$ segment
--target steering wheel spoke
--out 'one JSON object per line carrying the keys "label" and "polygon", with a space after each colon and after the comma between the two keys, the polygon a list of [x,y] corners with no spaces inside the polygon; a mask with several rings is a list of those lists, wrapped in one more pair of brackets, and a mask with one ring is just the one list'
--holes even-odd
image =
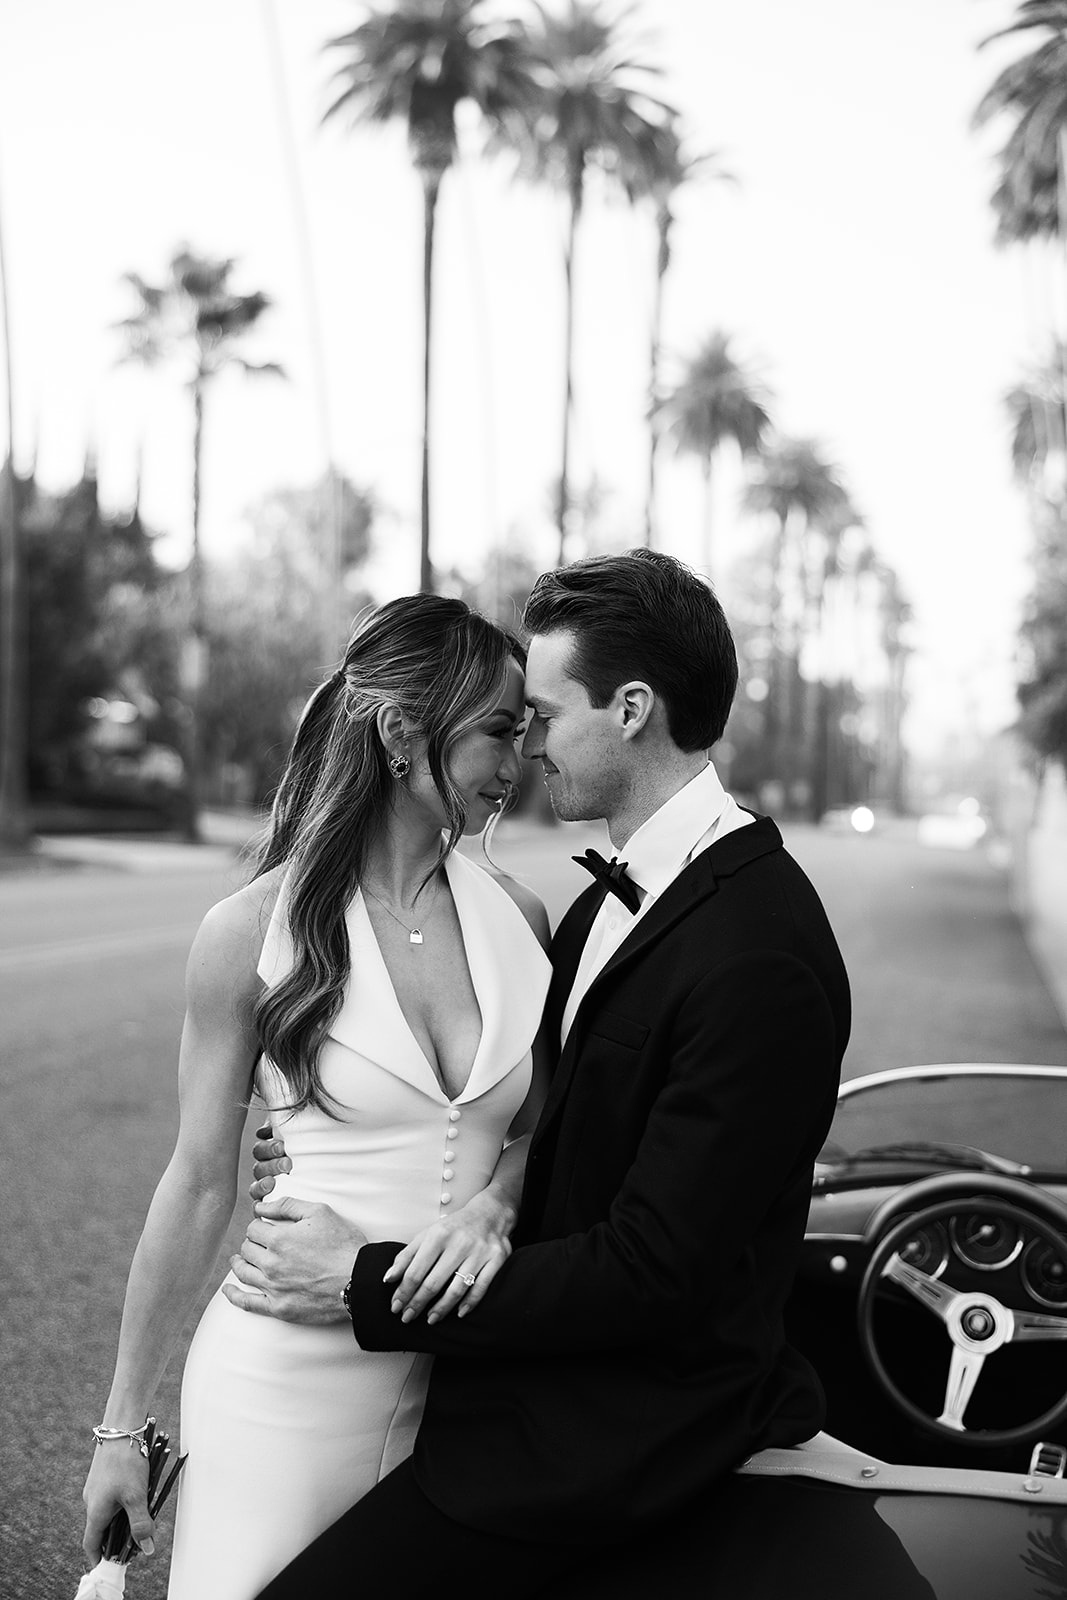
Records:
{"label": "steering wheel spoke", "polygon": [[[942,1274],[934,1278],[904,1258],[924,1230],[940,1229],[949,1233],[958,1220],[1011,1230],[1013,1237],[1035,1236],[1061,1261],[1067,1253],[1067,1210],[1045,1196],[1035,1196],[1032,1186],[1005,1176],[972,1175],[966,1187],[947,1193],[945,1178],[932,1178],[909,1185],[873,1240],[858,1296],[857,1321],[862,1353],[877,1383],[899,1411],[919,1426],[947,1441],[979,1447],[1014,1445],[1054,1436],[1067,1418],[1067,1371],[1059,1398],[1039,1415],[1018,1418],[1007,1426],[988,1426],[983,1419],[965,1424],[986,1359],[999,1363],[998,1352],[1011,1342],[1067,1341],[1067,1311],[1014,1310],[997,1291],[1015,1281],[1012,1277],[997,1278],[995,1265],[976,1284],[974,1264],[958,1290]],[[934,1313],[943,1326],[951,1352],[941,1415],[912,1399],[885,1358],[882,1335],[892,1330],[900,1337],[900,1323],[880,1314],[890,1284]],[[988,1397],[991,1404],[997,1401],[996,1385]],[[984,1410],[981,1395],[975,1413]]]}
{"label": "steering wheel spoke", "polygon": [[963,1418],[985,1360],[985,1353],[953,1344],[947,1385],[944,1410],[937,1419],[941,1424],[960,1432],[965,1432]]}
{"label": "steering wheel spoke", "polygon": [[1011,1337],[1014,1342],[1023,1342],[1067,1340],[1067,1318],[1059,1317],[1049,1314],[1017,1310],[1012,1313],[1014,1325]]}
{"label": "steering wheel spoke", "polygon": [[882,1270],[882,1276],[896,1283],[946,1322],[960,1297],[950,1286],[932,1277],[904,1261],[898,1253],[893,1253]]}

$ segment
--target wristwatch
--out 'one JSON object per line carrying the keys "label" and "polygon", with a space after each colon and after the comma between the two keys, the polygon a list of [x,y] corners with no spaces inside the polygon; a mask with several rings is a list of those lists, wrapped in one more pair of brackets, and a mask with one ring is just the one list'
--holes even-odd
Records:
{"label": "wristwatch", "polygon": [[341,1292],[342,1301],[347,1314],[351,1317],[352,1313],[352,1307],[350,1301],[350,1296],[353,1285],[351,1278]]}

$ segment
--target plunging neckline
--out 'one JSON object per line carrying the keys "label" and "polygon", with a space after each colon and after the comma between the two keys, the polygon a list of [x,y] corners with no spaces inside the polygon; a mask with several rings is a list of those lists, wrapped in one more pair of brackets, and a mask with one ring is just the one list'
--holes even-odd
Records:
{"label": "plunging neckline", "polygon": [[401,1023],[429,1072],[433,1084],[449,1105],[454,1106],[463,1098],[474,1076],[486,1035],[485,1009],[467,939],[462,905],[463,893],[457,895],[455,877],[451,869],[452,857],[450,852],[443,865],[447,883],[456,913],[462,951],[478,1014],[479,1030],[478,1039],[465,1079],[455,1095],[449,1095],[438,1067],[433,1062],[405,1014],[366,904],[362,888],[357,891],[356,903],[369,929],[372,944],[385,979],[388,992]]}

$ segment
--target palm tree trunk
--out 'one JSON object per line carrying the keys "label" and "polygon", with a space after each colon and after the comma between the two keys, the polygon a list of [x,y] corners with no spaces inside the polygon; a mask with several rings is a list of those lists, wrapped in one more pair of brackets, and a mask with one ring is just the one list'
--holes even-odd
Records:
{"label": "palm tree trunk", "polygon": [[787,692],[784,641],[782,637],[782,618],[785,557],[789,516],[781,514],[775,539],[771,567],[772,592],[770,597],[769,622],[770,647],[767,660],[768,695],[765,704],[763,731],[768,763],[772,778],[783,785],[784,795],[785,765],[782,734],[783,721],[783,701]]}
{"label": "palm tree trunk", "polygon": [[15,477],[13,450],[13,398],[8,283],[3,244],[3,231],[0,225],[0,311],[4,343],[8,446],[6,465],[0,467],[0,844],[12,849],[24,849],[30,835],[26,778],[27,753],[22,555],[18,488]]}
{"label": "palm tree trunk", "polygon": [[423,415],[421,481],[420,558],[419,591],[430,593],[434,592],[434,577],[430,554],[430,423],[432,328],[432,277],[436,208],[441,176],[435,171],[423,171],[424,213],[423,308],[424,318]]}
{"label": "palm tree trunk", "polygon": [[649,433],[649,450],[645,518],[645,545],[650,549],[654,547],[656,535],[655,513],[657,454],[660,441],[659,416],[659,371],[665,274],[668,257],[664,232],[664,222],[659,223],[660,238],[654,294],[650,343],[648,417]]}
{"label": "palm tree trunk", "polygon": [[206,636],[203,589],[203,571],[200,532],[201,514],[201,476],[203,417],[203,378],[197,377],[192,386],[194,417],[192,477],[192,548],[188,570],[189,626],[182,675],[186,714],[183,755],[185,765],[186,799],[183,834],[190,843],[201,842],[200,815],[202,788],[201,754],[202,742],[200,725],[202,690],[206,664]]}
{"label": "palm tree trunk", "polygon": [[565,278],[565,392],[560,478],[557,507],[558,551],[558,566],[566,565],[566,546],[570,491],[569,481],[573,411],[574,266],[577,232],[582,206],[584,174],[579,174],[576,182],[572,181],[570,189],[570,213],[564,260]]}
{"label": "palm tree trunk", "polygon": [[714,513],[713,453],[709,448],[703,460],[704,492],[702,542],[703,564],[708,577],[711,578],[713,543]]}

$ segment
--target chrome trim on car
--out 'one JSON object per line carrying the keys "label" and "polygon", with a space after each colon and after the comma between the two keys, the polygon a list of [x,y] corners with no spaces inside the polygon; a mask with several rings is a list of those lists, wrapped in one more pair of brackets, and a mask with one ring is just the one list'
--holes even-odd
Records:
{"label": "chrome trim on car", "polygon": [[860,1090],[896,1082],[919,1080],[934,1076],[1016,1076],[1023,1073],[1035,1077],[1067,1078],[1067,1066],[1050,1066],[1021,1063],[937,1063],[888,1069],[842,1082],[838,1092],[838,1102]]}

